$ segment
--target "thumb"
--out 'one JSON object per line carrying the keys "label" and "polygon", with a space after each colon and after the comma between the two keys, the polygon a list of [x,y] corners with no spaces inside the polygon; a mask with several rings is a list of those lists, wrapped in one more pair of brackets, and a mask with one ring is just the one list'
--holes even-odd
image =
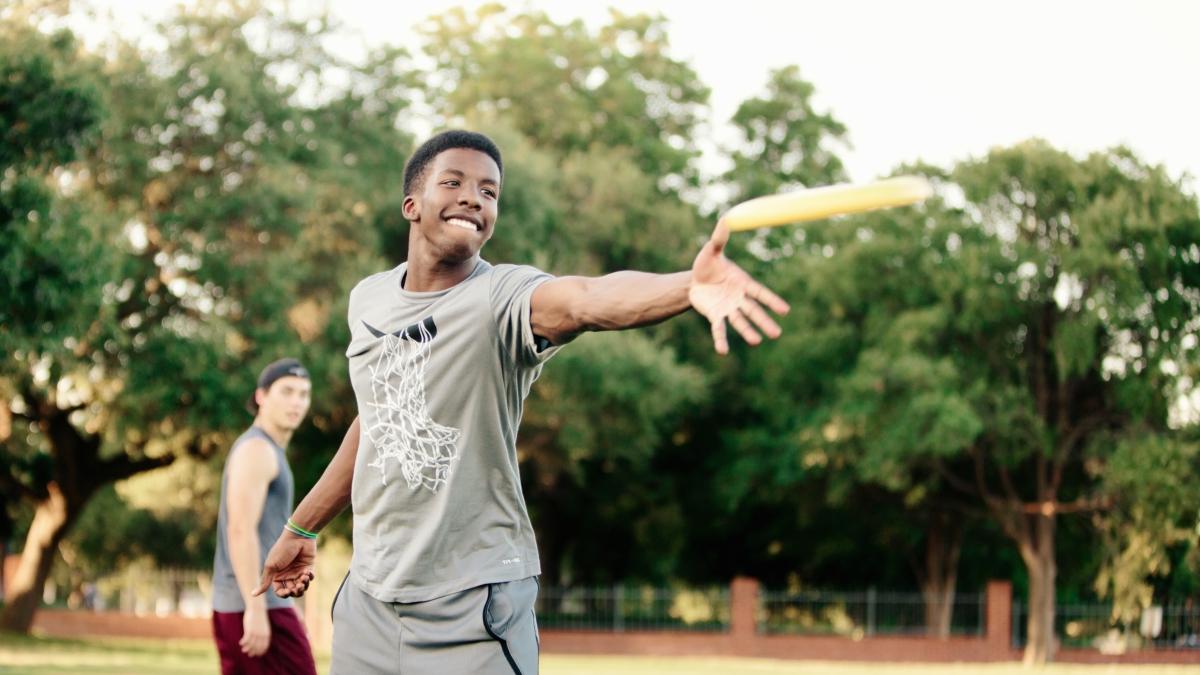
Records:
{"label": "thumb", "polygon": [[709,243],[712,246],[712,255],[721,255],[729,239],[730,232],[728,227],[723,220],[719,220],[711,235]]}
{"label": "thumb", "polygon": [[273,574],[272,575],[273,570],[265,567],[260,581],[260,585],[252,591],[252,596],[257,597],[262,595],[269,588]]}

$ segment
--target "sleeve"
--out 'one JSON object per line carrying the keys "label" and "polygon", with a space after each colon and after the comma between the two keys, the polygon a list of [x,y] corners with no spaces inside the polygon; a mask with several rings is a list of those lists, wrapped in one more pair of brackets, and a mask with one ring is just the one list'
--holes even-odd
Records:
{"label": "sleeve", "polygon": [[363,294],[369,291],[370,286],[379,275],[373,275],[358,283],[350,292],[347,310],[347,321],[350,337],[345,354],[346,358],[351,358],[362,355],[371,350],[379,340],[363,328],[360,320],[363,314],[364,308]]}
{"label": "sleeve", "polygon": [[548,341],[533,334],[530,318],[532,293],[539,285],[555,277],[531,266],[498,265],[493,269],[490,294],[491,306],[501,350],[513,364],[525,367],[536,367],[548,361],[562,346],[552,346]]}

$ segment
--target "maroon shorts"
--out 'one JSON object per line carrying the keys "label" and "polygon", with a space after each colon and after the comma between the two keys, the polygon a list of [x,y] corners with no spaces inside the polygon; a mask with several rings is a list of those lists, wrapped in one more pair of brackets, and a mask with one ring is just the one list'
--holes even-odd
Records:
{"label": "maroon shorts", "polygon": [[243,633],[243,612],[212,612],[212,623],[223,675],[316,675],[315,663],[305,629],[296,611],[292,608],[278,608],[267,610],[272,635],[268,651],[260,657],[250,657],[242,652],[239,643]]}

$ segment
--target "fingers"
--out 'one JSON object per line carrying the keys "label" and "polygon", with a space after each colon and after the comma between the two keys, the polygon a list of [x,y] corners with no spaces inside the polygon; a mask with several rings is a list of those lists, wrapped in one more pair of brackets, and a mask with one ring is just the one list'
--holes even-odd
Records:
{"label": "fingers", "polygon": [[308,590],[308,583],[293,583],[289,582],[287,585],[282,584],[276,587],[276,595],[282,598],[300,597]]}
{"label": "fingers", "polygon": [[242,646],[243,653],[251,657],[259,657],[266,653],[269,647],[269,638],[255,637],[248,640],[245,636],[242,640],[247,641]]}
{"label": "fingers", "polygon": [[745,298],[739,310],[735,310],[726,317],[710,322],[714,347],[718,354],[727,354],[729,349],[725,319],[750,346],[757,346],[762,342],[763,338],[755,328],[756,326],[771,338],[778,338],[782,333],[782,329],[766,312],[763,308],[751,299]]}
{"label": "fingers", "polygon": [[761,343],[762,337],[754,329],[750,324],[745,315],[738,311],[734,311],[728,318],[729,322],[744,340],[753,347]]}
{"label": "fingers", "polygon": [[273,570],[265,567],[258,587],[253,590],[252,594],[254,597],[261,596],[270,587]]}
{"label": "fingers", "polygon": [[740,309],[741,313],[750,319],[756,327],[772,339],[777,338],[781,335],[782,331],[780,327],[755,300],[748,297],[744,299]]}
{"label": "fingers", "polygon": [[239,646],[244,654],[251,657],[257,657],[263,655],[267,650],[269,646],[269,636],[259,635],[260,634],[245,633],[239,641]]}
{"label": "fingers", "polygon": [[310,584],[315,578],[315,573],[311,571],[305,571],[297,577],[282,579],[278,579],[274,581],[276,595],[280,597],[300,597],[307,591]]}
{"label": "fingers", "polygon": [[787,314],[790,310],[790,305],[785,301],[769,289],[758,282],[753,282],[749,285],[747,295],[752,298],[767,305],[770,309],[778,314]]}
{"label": "fingers", "polygon": [[717,353],[723,355],[727,354],[729,350],[726,334],[725,322],[724,318],[719,318],[710,322],[714,347]]}

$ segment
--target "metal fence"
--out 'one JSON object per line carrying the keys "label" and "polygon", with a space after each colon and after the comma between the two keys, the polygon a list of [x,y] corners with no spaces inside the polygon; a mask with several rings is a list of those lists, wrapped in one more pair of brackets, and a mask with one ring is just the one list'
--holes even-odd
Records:
{"label": "metal fence", "polygon": [[543,586],[540,590],[536,607],[539,627],[549,629],[593,629],[619,632],[631,630],[728,631],[730,620],[730,601],[728,588],[696,589],[673,589],[616,585],[612,587],[570,588]]}
{"label": "metal fence", "polygon": [[[1104,604],[1067,604],[1055,606],[1055,633],[1063,647],[1112,649],[1116,652],[1153,646],[1160,649],[1200,649],[1200,605],[1192,601],[1151,607],[1132,623],[1124,624],[1114,619],[1111,606]],[[1014,648],[1023,648],[1027,640],[1028,605],[1014,601],[1012,616],[1013,621],[1012,632]]]}
{"label": "metal fence", "polygon": [[170,569],[130,569],[125,572],[100,579],[92,585],[92,599],[84,605],[97,611],[114,610],[143,615],[205,617],[211,615],[211,572],[206,570]]}
{"label": "metal fence", "polygon": [[[541,587],[536,607],[540,627],[550,629],[585,629],[620,632],[636,630],[729,631],[731,608],[729,587],[698,589],[616,585],[608,587]],[[858,638],[876,635],[927,635],[924,597],[913,592],[880,592],[872,589],[858,592],[761,590],[756,616],[759,633],[841,635]],[[1123,651],[1147,648],[1200,650],[1200,602],[1184,601],[1153,607],[1128,625],[1114,620],[1109,604],[1063,604],[1056,607],[1055,632],[1063,647]],[[70,605],[97,611],[114,610],[144,615],[206,617],[211,613],[211,573],[207,570],[133,568],[83,585],[71,592],[78,600]],[[957,593],[954,599],[950,624],[951,635],[983,635],[986,627],[985,593]],[[1020,602],[1013,602],[1011,631],[1013,648],[1023,648],[1027,639],[1028,606]],[[62,591],[50,583],[44,598],[47,605],[63,602]]]}
{"label": "metal fence", "polygon": [[[804,591],[797,592],[765,591],[761,593],[758,617],[759,631],[770,634],[824,634],[863,637],[877,635],[924,635],[929,633],[926,623],[924,598],[920,593],[882,592],[869,589],[864,592]],[[951,611],[950,632],[954,635],[980,635],[984,634],[986,605],[984,593],[956,593]]]}
{"label": "metal fence", "polygon": [[[588,629],[611,631],[641,630],[726,631],[730,625],[730,596],[728,588],[662,588],[617,585],[609,587],[588,587],[570,588],[543,586],[540,590],[536,606],[539,626],[543,628]],[[209,616],[211,612],[211,573],[205,570],[162,569],[132,569],[123,573],[109,576],[88,584],[82,608],[98,611],[120,611],[145,615]]]}

